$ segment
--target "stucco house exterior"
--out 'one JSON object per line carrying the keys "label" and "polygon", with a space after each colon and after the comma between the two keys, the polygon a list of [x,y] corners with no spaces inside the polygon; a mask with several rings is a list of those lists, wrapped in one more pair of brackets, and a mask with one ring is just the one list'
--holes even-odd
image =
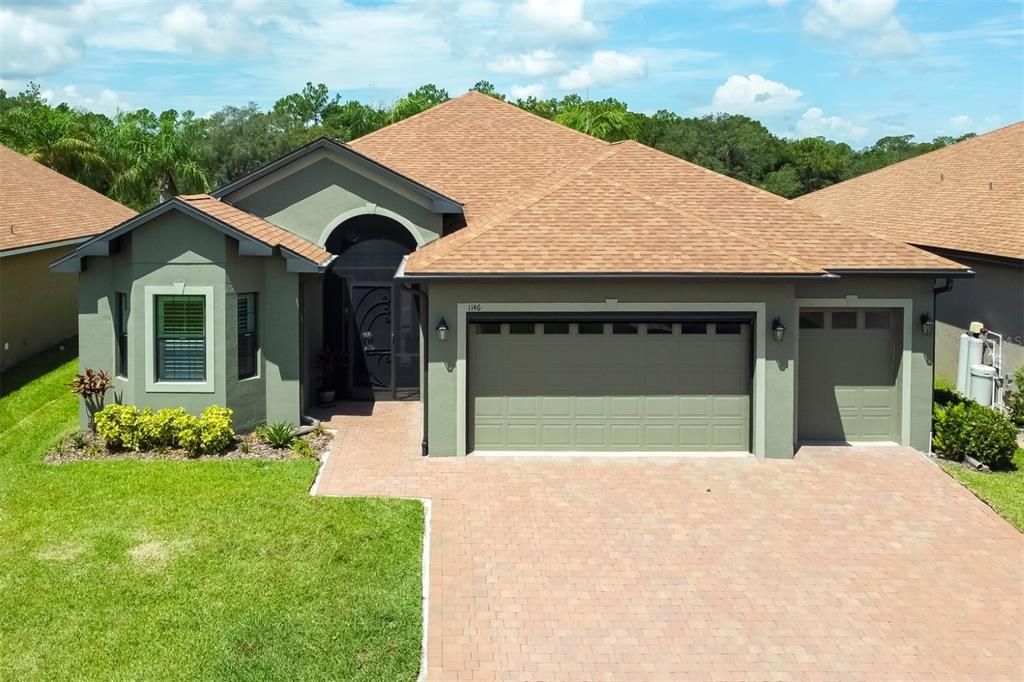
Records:
{"label": "stucco house exterior", "polygon": [[77,285],[76,279],[49,272],[48,265],[93,235],[135,214],[132,210],[0,144],[0,371],[5,370],[24,359],[77,334],[78,310]]}
{"label": "stucco house exterior", "polygon": [[976,320],[1003,336],[1003,370],[1008,374],[1024,364],[1024,121],[1003,128],[867,174],[796,199],[796,204],[866,232],[901,240],[964,264],[976,273],[973,278],[957,281],[936,300],[936,373],[951,381],[956,378],[959,336]]}
{"label": "stucco house exterior", "polygon": [[[347,144],[321,139],[208,195],[181,196],[99,235],[52,265],[56,270],[79,273],[81,366],[111,370],[120,399],[141,405],[201,408],[214,402],[234,408],[238,427],[282,420],[295,422],[315,408],[320,385],[352,400],[423,400],[423,454],[447,456],[510,451],[641,452],[712,451],[789,459],[807,441],[887,441],[928,449],[934,337],[930,334],[936,279],[969,275],[968,269],[947,258],[827,220],[780,198],[631,141],[609,145],[479,93],[470,93]],[[317,363],[328,347],[334,363]]]}

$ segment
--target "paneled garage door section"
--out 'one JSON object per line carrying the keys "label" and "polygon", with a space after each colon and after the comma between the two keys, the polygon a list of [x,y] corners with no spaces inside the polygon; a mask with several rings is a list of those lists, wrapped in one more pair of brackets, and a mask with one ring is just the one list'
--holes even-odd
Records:
{"label": "paneled garage door section", "polygon": [[899,441],[897,419],[899,412],[897,393],[899,354],[898,313],[893,309],[801,309],[800,317],[798,373],[799,439],[805,442]]}
{"label": "paneled garage door section", "polygon": [[530,451],[750,451],[751,325],[747,322],[687,321],[683,322],[563,321],[559,322],[475,322],[470,325],[469,352],[469,438],[471,450]]}

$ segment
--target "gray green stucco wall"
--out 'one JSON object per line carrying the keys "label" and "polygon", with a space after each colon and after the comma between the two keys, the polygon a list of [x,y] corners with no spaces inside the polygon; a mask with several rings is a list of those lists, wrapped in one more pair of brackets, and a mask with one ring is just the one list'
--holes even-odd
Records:
{"label": "gray green stucco wall", "polygon": [[330,230],[347,218],[362,214],[382,214],[402,221],[421,245],[441,236],[442,216],[430,211],[423,200],[417,201],[362,174],[339,159],[322,152],[297,170],[286,174],[274,174],[225,197],[227,201],[303,237],[311,242],[323,245]]}
{"label": "gray green stucco wall", "polygon": [[[797,298],[846,298],[912,299],[914,320],[923,312],[932,313],[932,278],[849,278],[840,280],[792,281],[770,280],[742,282],[679,283],[648,281],[568,280],[537,282],[432,283],[429,287],[429,329],[434,329],[443,316],[450,328],[447,341],[440,341],[434,333],[428,336],[427,397],[428,452],[432,455],[455,455],[457,450],[458,405],[457,357],[458,337],[464,330],[458,328],[458,305],[477,303],[602,303],[611,298],[621,303],[704,303],[711,302],[764,304],[766,324],[778,317],[789,330],[781,343],[768,338],[765,345],[764,456],[775,458],[791,458],[796,447],[796,360],[798,349]],[[924,336],[919,325],[912,325],[911,411],[909,445],[921,450],[928,450],[930,428],[933,336]]]}
{"label": "gray green stucco wall", "polygon": [[[298,423],[300,416],[298,274],[286,272],[285,260],[278,256],[238,256],[238,243],[214,229],[178,212],[171,212],[158,217],[119,240],[119,248],[108,257],[87,257],[85,270],[79,275],[80,368],[103,369],[114,375],[115,345],[113,308],[116,291],[130,295],[128,377],[114,377],[111,400],[155,409],[180,406],[195,414],[213,403],[233,408],[235,428],[248,428],[264,421],[286,421]],[[213,364],[207,367],[208,390],[201,392],[156,391],[147,389],[146,368],[153,360],[151,332],[147,334],[146,308],[147,288],[180,285],[212,288],[213,329],[207,329],[207,342],[213,344]],[[257,377],[237,381],[237,346],[236,293],[257,292],[260,347]]]}

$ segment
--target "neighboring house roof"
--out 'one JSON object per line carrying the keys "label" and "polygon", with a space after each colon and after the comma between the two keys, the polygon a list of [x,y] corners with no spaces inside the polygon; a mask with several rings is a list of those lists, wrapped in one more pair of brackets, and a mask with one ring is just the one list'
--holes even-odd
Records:
{"label": "neighboring house roof", "polygon": [[134,211],[45,166],[0,144],[0,256],[7,252],[22,252],[82,240],[136,215]]}
{"label": "neighboring house roof", "polygon": [[178,210],[227,234],[246,246],[246,255],[270,255],[276,247],[289,262],[289,269],[295,271],[315,271],[324,268],[333,258],[332,254],[303,238],[247,212],[205,194],[178,196],[110,229],[78,246],[73,252],[51,264],[52,269],[60,271],[79,271],[84,257],[108,255],[110,241],[172,210]]}
{"label": "neighboring house roof", "polygon": [[794,203],[863,230],[922,246],[1024,260],[1024,121],[881,169],[798,198]]}
{"label": "neighboring house roof", "polygon": [[467,226],[415,252],[406,263],[406,275],[475,274],[763,274],[820,276],[849,271],[900,271],[967,272],[961,265],[915,248],[831,222],[782,198],[632,141],[612,144],[582,134],[480,93],[469,93],[350,143],[354,148],[457,199],[465,205]]}
{"label": "neighboring house roof", "polygon": [[440,213],[462,213],[462,207],[459,203],[423,184],[401,174],[341,142],[325,137],[320,137],[298,149],[212,192],[213,197],[220,199],[232,194],[256,181],[273,173],[316,151],[325,150],[335,152],[365,168],[370,174],[396,181],[401,185],[430,201],[435,212]]}

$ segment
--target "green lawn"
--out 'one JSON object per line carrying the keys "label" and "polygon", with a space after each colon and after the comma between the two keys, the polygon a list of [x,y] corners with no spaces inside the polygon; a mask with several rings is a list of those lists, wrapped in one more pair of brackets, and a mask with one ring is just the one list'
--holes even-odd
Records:
{"label": "green lawn", "polygon": [[0,405],[0,678],[24,680],[277,680],[321,679],[410,680],[418,673],[421,631],[421,548],[424,519],[421,504],[413,501],[312,498],[307,492],[315,473],[315,462],[116,461],[45,465],[40,460],[56,438],[76,428],[76,401],[67,388],[76,367],[69,353],[50,352],[2,377]]}
{"label": "green lawn", "polygon": [[960,465],[944,462],[941,465],[944,470],[983,500],[1018,529],[1024,532],[1024,448],[1019,448],[1014,455],[1015,471],[987,473],[974,471]]}

